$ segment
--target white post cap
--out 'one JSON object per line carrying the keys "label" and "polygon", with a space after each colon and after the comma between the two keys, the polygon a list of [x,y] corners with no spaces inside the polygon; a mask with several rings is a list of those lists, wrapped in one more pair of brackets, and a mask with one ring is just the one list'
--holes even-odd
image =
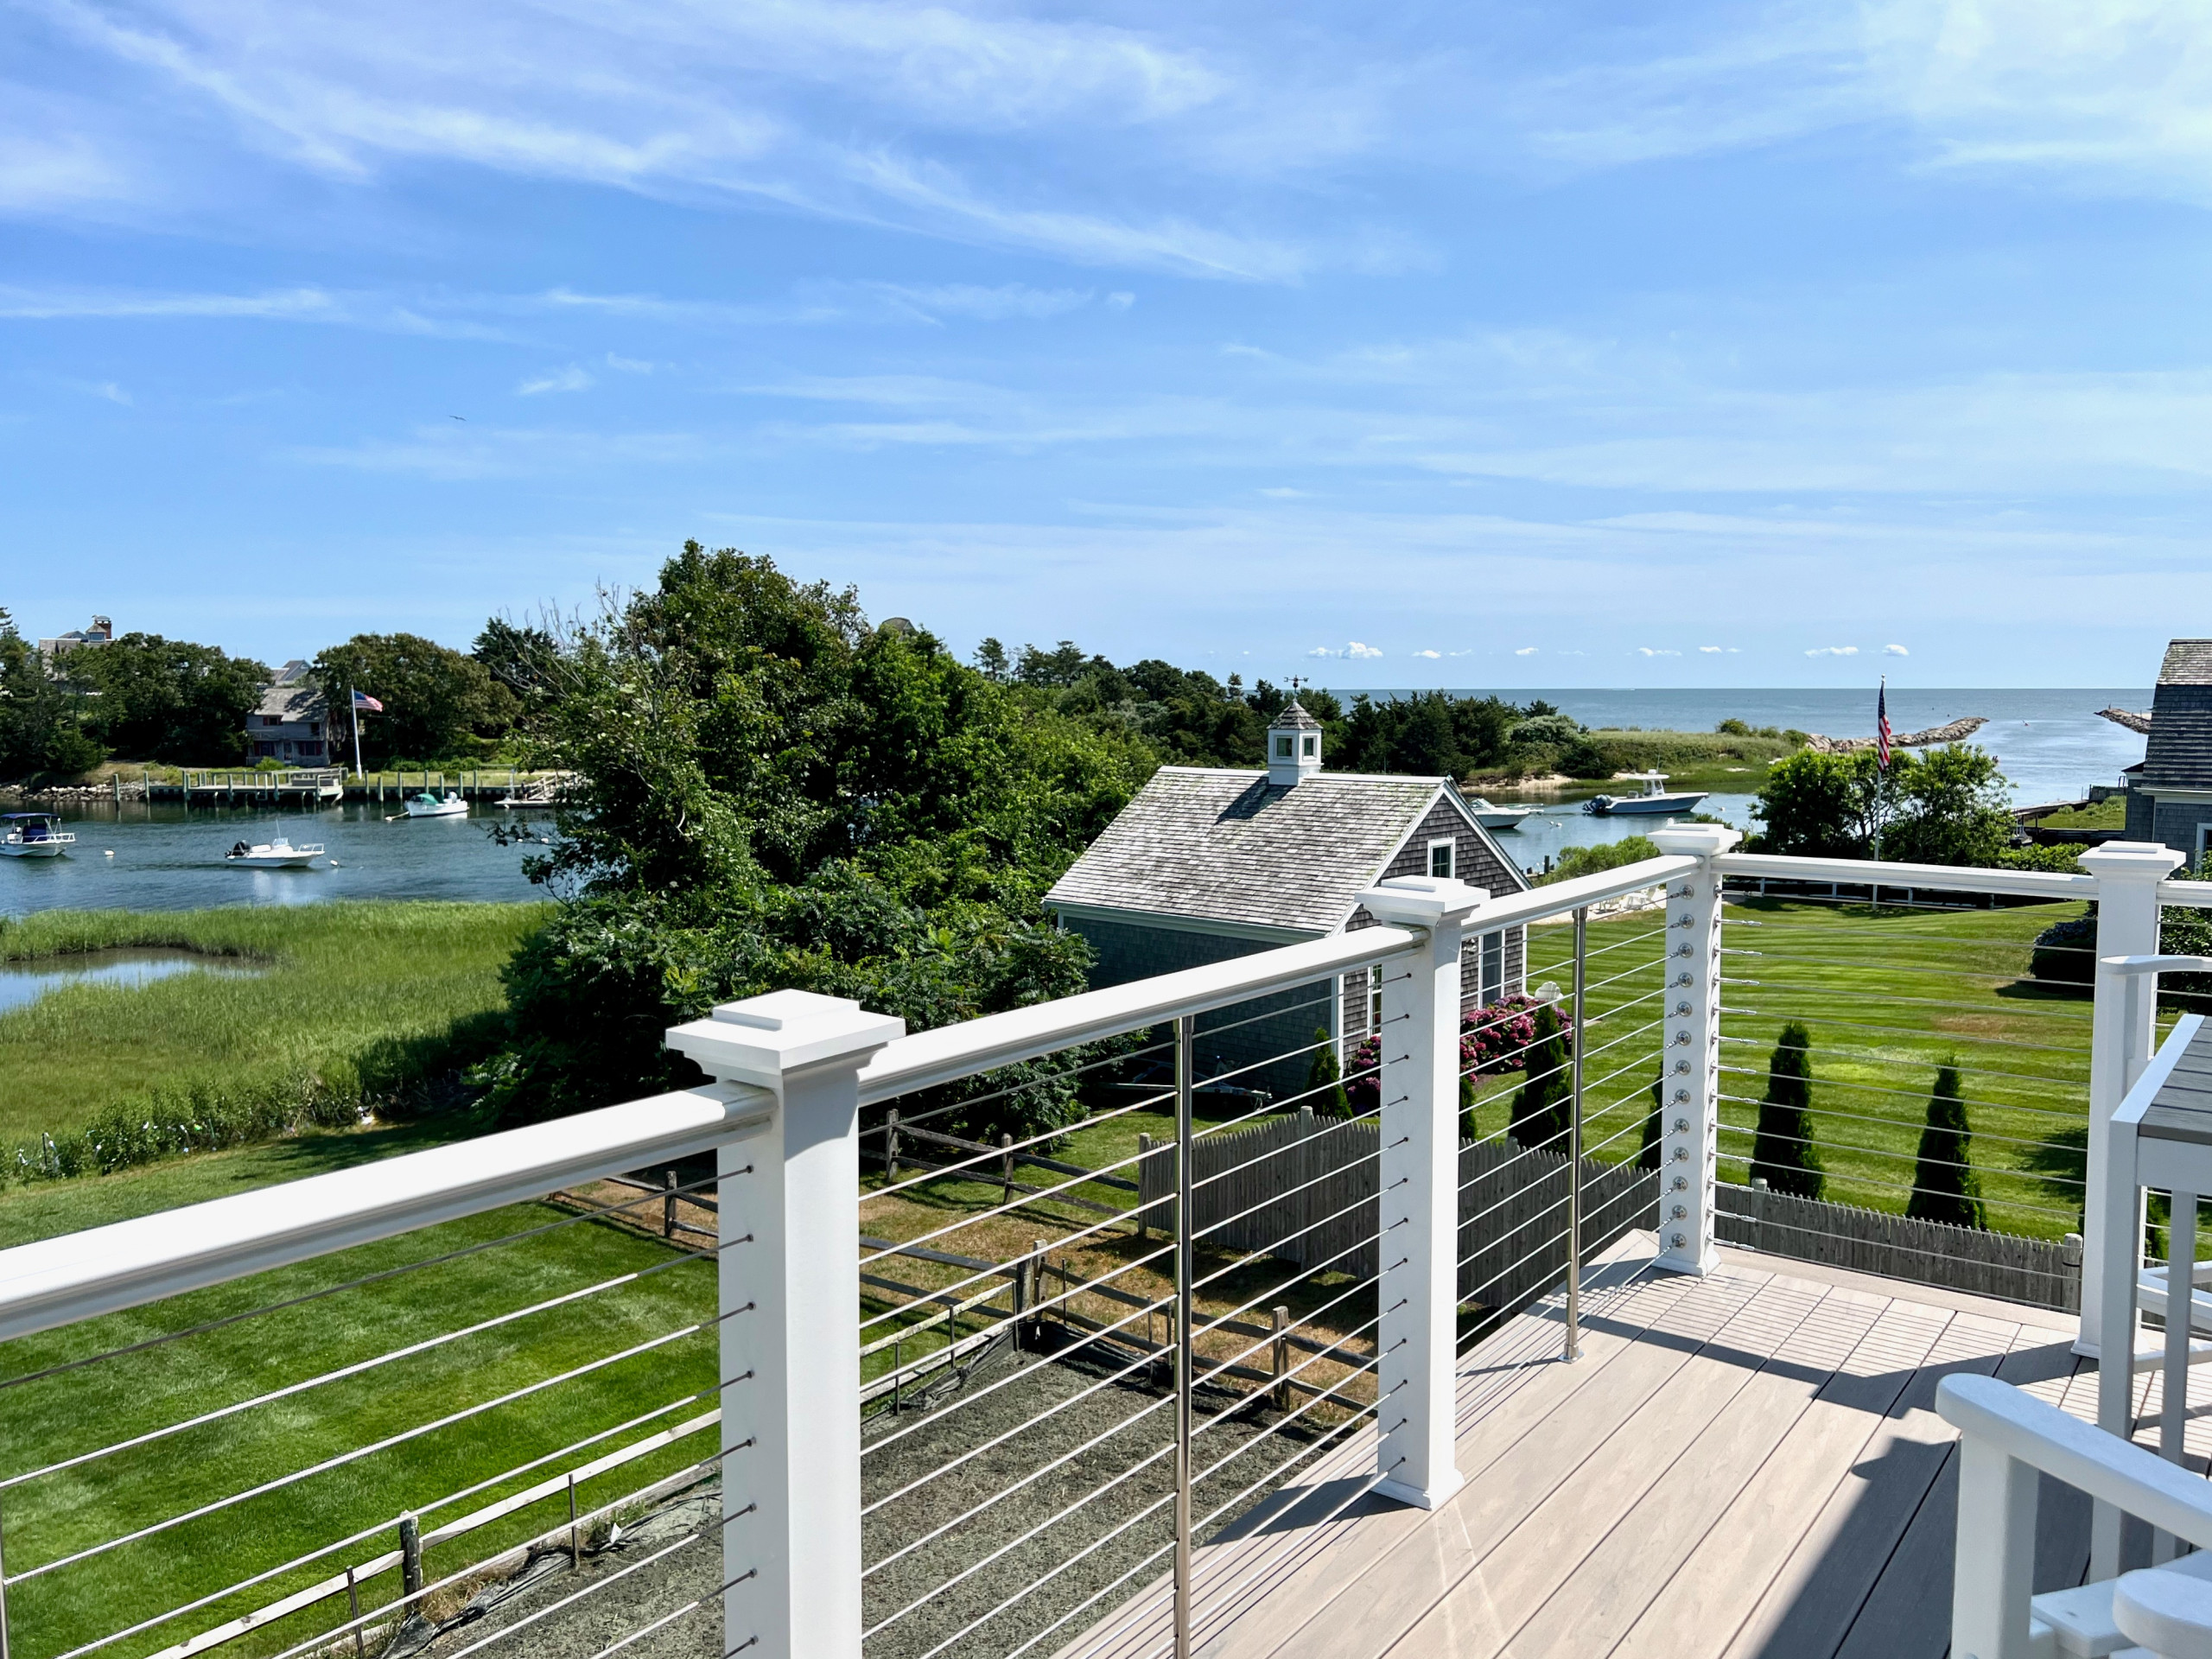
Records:
{"label": "white post cap", "polygon": [[789,988],[716,1007],[709,1018],[671,1028],[665,1036],[666,1046],[690,1057],[712,1077],[777,1087],[793,1074],[841,1062],[857,1069],[868,1057],[906,1032],[902,1019],[865,1011],[856,1001]]}
{"label": "white post cap", "polygon": [[1650,831],[1648,837],[1665,855],[1712,856],[1732,850],[1742,839],[1742,832],[1726,824],[1670,824]]}
{"label": "white post cap", "polygon": [[1452,878],[1407,876],[1389,878],[1358,895],[1357,903],[1386,925],[1432,927],[1448,918],[1460,918],[1490,899],[1489,891]]}
{"label": "white post cap", "polygon": [[2078,857],[2082,868],[2102,880],[2155,882],[2164,879],[2186,861],[2185,855],[2161,843],[2113,841],[2084,850]]}

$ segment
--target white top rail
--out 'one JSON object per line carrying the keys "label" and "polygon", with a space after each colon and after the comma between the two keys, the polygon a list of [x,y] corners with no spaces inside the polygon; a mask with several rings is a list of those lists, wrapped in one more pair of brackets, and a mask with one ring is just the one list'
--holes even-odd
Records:
{"label": "white top rail", "polygon": [[1937,1389],[1937,1412],[1965,1434],[1986,1441],[2007,1456],[2201,1548],[2212,1547],[2212,1488],[2203,1478],[1988,1376],[1955,1375],[1943,1378]]}
{"label": "white top rail", "polygon": [[2059,900],[2096,897],[2098,880],[2090,874],[1806,857],[1732,852],[1717,855],[1713,864],[1725,875],[1891,887],[1912,887],[2005,894]]}
{"label": "white top rail", "polygon": [[1392,926],[1344,933],[1001,1013],[893,1039],[858,1074],[862,1106],[1079,1044],[1151,1027],[1168,1019],[1210,1011],[1402,955],[1416,944],[1418,934]]}
{"label": "white top rail", "polygon": [[769,1122],[774,1100],[767,1091],[743,1084],[711,1084],[0,1250],[0,1341],[27,1335],[534,1198],[564,1186],[713,1148]]}
{"label": "white top rail", "polygon": [[[859,1073],[861,1104],[876,1104],[908,1092],[1188,1014],[1207,1012],[1394,957],[1414,947],[1418,935],[1399,927],[1378,926],[1359,929],[902,1037],[886,1046]],[[1465,925],[1471,935],[1523,924],[1654,886],[1696,868],[1697,859],[1669,855],[1489,901],[1471,913]]]}

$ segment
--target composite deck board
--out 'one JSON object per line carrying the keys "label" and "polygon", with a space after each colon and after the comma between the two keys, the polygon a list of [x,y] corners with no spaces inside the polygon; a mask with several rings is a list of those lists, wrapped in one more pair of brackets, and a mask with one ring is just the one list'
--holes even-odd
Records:
{"label": "composite deck board", "polygon": [[[1198,1555],[1197,1650],[1207,1659],[1853,1659],[1942,1654],[1946,1646],[1956,1464],[1954,1434],[1931,1408],[1940,1377],[1959,1371],[1993,1372],[2079,1416],[2094,1414],[2095,1368],[2072,1357],[2070,1320],[1972,1297],[1925,1298],[1917,1287],[1732,1252],[1702,1281],[1649,1273],[1650,1240],[1630,1237],[1586,1277],[1583,1357],[1562,1363],[1560,1309],[1554,1297],[1506,1323],[1460,1359],[1455,1404],[1463,1489],[1430,1514],[1372,1496],[1375,1432],[1364,1424]],[[1063,1659],[1159,1659],[1171,1649],[1172,1594],[1164,1578],[1062,1649]],[[2087,1504],[2047,1483],[2038,1540],[2038,1588],[2078,1581],[2086,1567]],[[2202,1400],[2192,1386],[2190,1451],[2212,1454],[2212,1368],[2204,1368]],[[2155,1443],[2156,1378],[2135,1390],[2144,1440]]]}
{"label": "composite deck board", "polygon": [[1827,1287],[1777,1277],[1770,1280],[1656,1387],[1510,1532],[1477,1535],[1482,1546],[1474,1564],[1391,1651],[1410,1659],[1430,1656],[1484,1659],[1509,1650],[1520,1627],[1554,1592],[1577,1578],[1592,1545],[1631,1510],[1669,1465],[1733,1403],[1760,1363],[1805,1323],[1827,1294]]}
{"label": "composite deck board", "polygon": [[[1956,1446],[1955,1440],[1942,1446],[1937,1471],[1838,1649],[1838,1659],[1940,1659],[1948,1649],[1956,1524]],[[2034,1586],[2038,1590],[2058,1588],[2078,1580],[2088,1557],[2088,1505],[2075,1494],[2046,1481],[2039,1489],[2037,1554],[2039,1570],[2048,1572]],[[2077,1362],[2069,1342],[2052,1340],[2049,1332],[2021,1327],[1996,1369],[1997,1376],[2021,1387],[2070,1375]],[[2078,1541],[2080,1564],[2068,1565]]]}
{"label": "composite deck board", "polygon": [[1849,1357],[1884,1312],[1884,1302],[1848,1290],[1830,1290],[1799,1327],[1777,1346],[1770,1358],[1580,1563],[1565,1583],[1516,1634],[1515,1646],[1541,1652],[1580,1648],[1604,1653],[1625,1635],[1738,1496],[1746,1482],[1810,1407],[1823,1384]]}
{"label": "composite deck board", "polygon": [[1787,1568],[1821,1508],[1851,1469],[1948,1323],[1949,1312],[1892,1300],[1885,1303],[1865,1337],[1821,1386],[1783,1438],[1748,1474],[1726,1510],[1695,1540],[1694,1550],[1614,1647],[1619,1659],[1705,1659],[1734,1636],[1747,1611]]}

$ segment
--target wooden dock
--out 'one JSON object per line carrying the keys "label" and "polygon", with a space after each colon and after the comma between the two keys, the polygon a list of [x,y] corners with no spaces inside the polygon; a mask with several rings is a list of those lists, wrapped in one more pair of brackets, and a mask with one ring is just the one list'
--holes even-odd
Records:
{"label": "wooden dock", "polygon": [[[568,773],[524,772],[511,768],[468,769],[452,772],[412,768],[356,776],[340,768],[301,768],[281,771],[233,769],[183,772],[176,781],[143,779],[143,798],[201,807],[259,806],[319,808],[353,801],[396,804],[417,792],[456,793],[470,802],[514,799],[525,805],[551,805]],[[117,799],[124,798],[124,784],[117,774]]]}
{"label": "wooden dock", "polygon": [[[1955,1435],[1932,1410],[1936,1382],[1951,1371],[1995,1373],[2084,1418],[2094,1414],[2094,1365],[2074,1356],[2072,1316],[1735,1250],[1704,1281],[1651,1274],[1649,1237],[1634,1234],[1587,1275],[1583,1358],[1563,1363],[1558,1300],[1539,1304],[1463,1357],[1459,1380],[1459,1462],[1467,1484],[1433,1514],[1367,1496],[1374,1458],[1372,1431],[1342,1446],[1198,1552],[1196,1649],[1211,1659],[1533,1659],[1609,1655],[1623,1659],[1940,1659],[1948,1645],[1955,1491]],[[1166,1651],[1172,1598],[1162,1580],[1063,1650],[1061,1659],[1136,1659]],[[2087,1501],[2045,1482],[2036,1589],[2077,1584],[2087,1571]],[[2212,1429],[2202,1418],[2190,1433],[2197,1468]]]}

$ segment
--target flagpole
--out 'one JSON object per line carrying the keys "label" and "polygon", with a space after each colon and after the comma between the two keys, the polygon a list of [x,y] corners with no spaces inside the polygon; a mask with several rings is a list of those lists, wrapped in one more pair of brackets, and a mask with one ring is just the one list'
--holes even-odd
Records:
{"label": "flagpole", "polygon": [[356,762],[355,773],[357,779],[363,778],[359,729],[359,710],[355,699],[358,694],[349,682],[349,720]]}

